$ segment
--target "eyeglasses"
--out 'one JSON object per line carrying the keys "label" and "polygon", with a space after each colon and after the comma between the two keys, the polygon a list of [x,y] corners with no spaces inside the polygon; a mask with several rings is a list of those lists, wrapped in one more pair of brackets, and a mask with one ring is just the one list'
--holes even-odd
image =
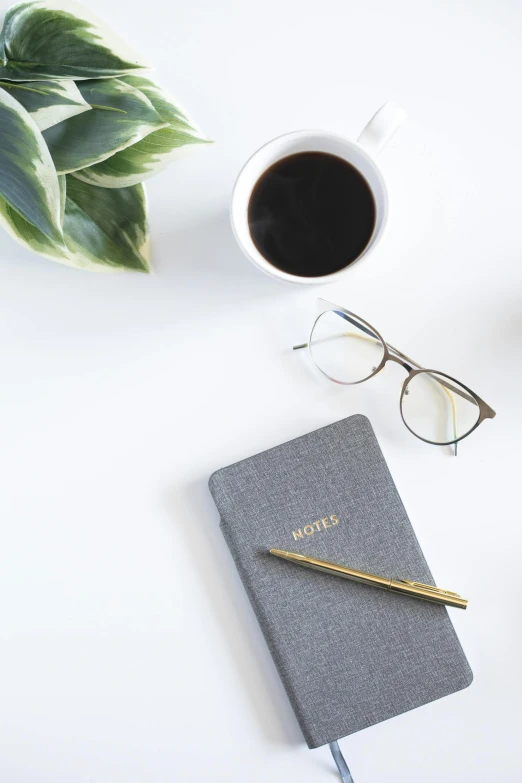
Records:
{"label": "eyeglasses", "polygon": [[496,412],[469,388],[447,374],[431,369],[426,369],[384,340],[376,329],[367,322],[344,308],[319,298],[319,314],[313,325],[308,342],[294,346],[294,350],[308,348],[312,360],[321,373],[335,383],[350,385],[362,383],[380,372],[389,360],[399,364],[409,373],[403,384],[400,399],[400,412],[405,425],[413,435],[428,443],[436,445],[454,445],[454,453],[457,454],[457,443],[469,435],[486,419],[495,417]]}

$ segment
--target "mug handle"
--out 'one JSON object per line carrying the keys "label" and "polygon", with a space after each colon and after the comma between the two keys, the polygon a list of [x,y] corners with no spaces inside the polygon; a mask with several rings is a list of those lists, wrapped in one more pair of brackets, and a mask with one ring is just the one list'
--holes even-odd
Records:
{"label": "mug handle", "polygon": [[357,140],[360,145],[368,152],[372,155],[377,155],[388,143],[401,125],[407,117],[407,113],[403,109],[393,102],[387,102],[382,106],[370,120],[364,128]]}

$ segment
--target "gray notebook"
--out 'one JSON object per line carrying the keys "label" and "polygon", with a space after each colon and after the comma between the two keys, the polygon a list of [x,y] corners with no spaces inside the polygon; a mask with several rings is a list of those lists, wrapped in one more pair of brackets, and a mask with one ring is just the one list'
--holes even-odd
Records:
{"label": "gray notebook", "polygon": [[267,553],[270,547],[293,551],[391,577],[435,584],[370,424],[365,417],[358,414],[215,472],[208,483],[221,517],[221,527],[309,748],[314,748],[469,686],[473,676],[445,607],[388,592],[296,566]]}

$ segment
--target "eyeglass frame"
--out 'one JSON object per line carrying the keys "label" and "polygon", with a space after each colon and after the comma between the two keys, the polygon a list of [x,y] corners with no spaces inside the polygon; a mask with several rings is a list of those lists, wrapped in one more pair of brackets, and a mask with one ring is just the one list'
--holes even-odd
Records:
{"label": "eyeglass frame", "polygon": [[[307,347],[313,365],[326,377],[331,381],[340,385],[356,385],[365,382],[379,373],[389,361],[397,363],[405,369],[408,374],[403,384],[399,401],[400,412],[402,420],[407,429],[416,437],[422,441],[432,445],[442,446],[453,445],[455,456],[457,455],[457,444],[476,430],[479,425],[485,420],[495,418],[496,413],[486,402],[467,386],[451,376],[434,369],[427,369],[385,341],[381,334],[368,322],[356,314],[339,305],[318,297],[318,314],[313,323],[307,343],[292,346],[294,351]],[[454,382],[467,391],[479,408],[479,417],[471,429],[461,437],[442,443],[426,439],[414,432],[403,417],[402,402],[407,390],[408,385],[414,377],[420,374],[429,374],[431,373]],[[348,321],[357,327],[361,325],[367,327],[367,333],[373,338],[378,337],[384,349],[384,354],[378,366],[366,377],[358,381],[347,382],[333,378],[320,367],[315,360],[312,353],[312,338],[313,332],[321,316],[325,313],[330,311],[342,313]],[[459,390],[453,387],[447,386],[451,391],[463,396]],[[350,321],[350,317],[357,318],[357,322]]]}

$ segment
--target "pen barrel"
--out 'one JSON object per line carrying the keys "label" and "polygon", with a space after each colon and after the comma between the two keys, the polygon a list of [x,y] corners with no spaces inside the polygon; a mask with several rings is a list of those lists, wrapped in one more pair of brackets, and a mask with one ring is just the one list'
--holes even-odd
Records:
{"label": "pen barrel", "polygon": [[294,556],[285,558],[307,568],[343,578],[371,586],[378,587],[386,590],[390,588],[391,579],[383,577],[332,563],[326,561],[322,561],[312,557]]}
{"label": "pen barrel", "polygon": [[456,608],[466,609],[468,601],[460,596],[449,593],[442,592],[438,592],[431,590],[426,586],[413,584],[391,580],[389,587],[391,591],[414,597],[435,603]]}
{"label": "pen barrel", "polygon": [[468,601],[455,593],[418,582],[406,580],[399,581],[344,566],[309,556],[277,549],[271,549],[269,553],[304,567],[364,584],[439,604],[463,609],[467,608]]}

